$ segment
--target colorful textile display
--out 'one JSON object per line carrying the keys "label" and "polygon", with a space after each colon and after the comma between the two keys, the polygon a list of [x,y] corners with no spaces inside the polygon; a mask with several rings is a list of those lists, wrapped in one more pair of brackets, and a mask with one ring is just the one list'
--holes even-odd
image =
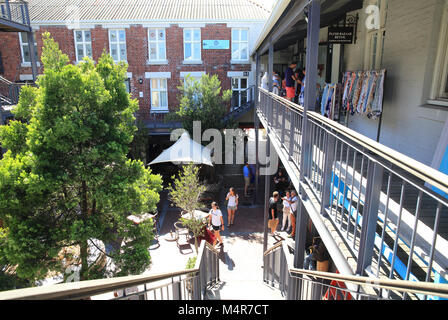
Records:
{"label": "colorful textile display", "polygon": [[384,90],[384,83],[386,74],[386,70],[368,71],[346,72],[343,79],[342,100],[342,106],[353,115],[356,113],[364,115],[372,119],[378,118],[382,114]]}
{"label": "colorful textile display", "polygon": [[326,84],[323,91],[321,102],[321,114],[333,120],[339,120],[339,112],[341,104],[342,92],[342,88],[343,88],[341,84],[333,83],[335,84]]}

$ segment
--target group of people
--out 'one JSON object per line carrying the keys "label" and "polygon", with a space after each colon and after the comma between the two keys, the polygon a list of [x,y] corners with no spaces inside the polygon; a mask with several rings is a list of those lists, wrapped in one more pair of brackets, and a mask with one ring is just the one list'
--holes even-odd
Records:
{"label": "group of people", "polygon": [[[306,69],[304,68],[300,70],[297,69],[297,62],[291,62],[285,72],[284,77],[280,76],[278,72],[274,70],[272,77],[272,92],[278,95],[286,97],[289,100],[296,103],[303,104],[304,91],[306,78]],[[267,90],[269,89],[268,83],[269,79],[268,73],[266,72],[262,79],[262,87]]]}
{"label": "group of people", "polygon": [[[213,228],[214,234],[214,239],[213,246],[222,246],[223,242],[221,237],[220,232],[225,230],[224,225],[223,215],[217,203],[213,201],[212,208],[209,213],[208,219],[208,223],[209,227]],[[226,196],[227,205],[228,221],[227,227],[230,228],[234,224],[235,216],[236,211],[238,207],[238,195],[232,186]]]}
{"label": "group of people", "polygon": [[[282,78],[276,70],[272,73],[272,92],[287,99],[292,102],[302,105],[304,104],[304,95],[306,83],[306,68],[299,69],[296,61],[289,64]],[[317,90],[316,97],[316,106],[320,105],[324,89],[326,85],[325,78],[323,74],[323,66],[319,66],[316,86]],[[262,78],[261,82],[262,88],[269,90],[269,83],[268,85],[269,77],[267,71]]]}
{"label": "group of people", "polygon": [[[278,235],[277,230],[280,220],[280,212],[283,212],[282,227],[280,231],[289,233],[288,238],[295,239],[296,221],[298,205],[298,194],[294,189],[290,190],[291,185],[287,176],[280,169],[274,177],[275,189],[272,196],[269,200],[268,220],[269,220],[268,226],[271,230],[271,236]],[[319,261],[326,261],[330,259],[328,252],[319,237],[313,239],[312,243],[308,250],[307,254],[304,261],[304,269],[316,270],[316,263]],[[219,247],[223,246],[223,241],[221,237],[220,232],[225,230],[223,215],[217,203],[213,201],[208,218],[208,226],[213,229],[214,234],[213,247]],[[235,218],[235,214],[238,208],[239,197],[235,190],[232,186],[228,192],[225,199],[227,202],[227,229],[234,225]]]}
{"label": "group of people", "polygon": [[285,175],[281,169],[280,169],[274,177],[274,191],[273,195],[269,201],[269,226],[271,229],[271,235],[275,235],[279,222],[279,211],[283,213],[282,226],[281,231],[286,231],[289,235],[290,238],[294,238],[295,234],[295,222],[297,210],[297,204],[298,200],[297,193],[292,187],[289,178]]}
{"label": "group of people", "polygon": [[285,196],[282,197],[278,191],[274,191],[273,195],[269,201],[269,221],[268,226],[271,230],[271,235],[274,236],[278,234],[276,230],[277,230],[279,223],[279,206],[281,206],[283,213],[282,226],[281,230],[289,233],[288,237],[295,239],[296,219],[298,203],[298,198],[296,190],[289,191],[289,190],[285,192]]}

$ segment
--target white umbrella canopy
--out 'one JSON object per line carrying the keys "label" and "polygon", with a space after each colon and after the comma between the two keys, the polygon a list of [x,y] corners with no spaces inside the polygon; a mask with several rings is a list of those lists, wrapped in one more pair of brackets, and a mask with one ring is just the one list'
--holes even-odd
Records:
{"label": "white umbrella canopy", "polygon": [[211,159],[211,150],[208,148],[203,146],[190,138],[188,132],[184,132],[177,142],[169,148],[164,150],[157,158],[152,161],[149,165],[166,162],[181,163],[187,163],[204,164],[209,166],[213,166]]}

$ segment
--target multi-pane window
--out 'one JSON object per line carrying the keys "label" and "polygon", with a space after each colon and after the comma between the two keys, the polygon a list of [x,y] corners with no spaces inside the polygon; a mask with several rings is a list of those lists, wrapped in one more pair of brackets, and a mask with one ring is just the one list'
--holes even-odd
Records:
{"label": "multi-pane window", "polygon": [[149,60],[152,61],[156,61],[165,60],[166,58],[166,40],[165,29],[149,29],[148,33],[149,49]]}
{"label": "multi-pane window", "polygon": [[126,35],[125,30],[109,30],[109,35],[110,53],[112,57],[115,62],[123,61],[127,61],[126,37]]}
{"label": "multi-pane window", "polygon": [[200,28],[185,28],[183,32],[184,42],[184,60],[189,61],[201,61],[201,32]]}
{"label": "multi-pane window", "polygon": [[233,28],[232,31],[232,60],[241,61],[247,61],[249,57],[248,58],[249,53],[248,52],[248,29],[237,28]]}
{"label": "multi-pane window", "polygon": [[167,79],[156,78],[152,78],[150,82],[151,98],[151,111],[167,111],[168,109],[168,98],[167,83]]}
{"label": "multi-pane window", "polygon": [[246,77],[236,77],[232,78],[232,102],[231,104],[233,109],[237,108],[245,104],[248,100],[247,87],[248,89],[248,78]]}
{"label": "multi-pane window", "polygon": [[[31,63],[31,58],[29,45],[28,38],[28,33],[24,32],[20,32],[19,35],[20,45],[22,57],[22,62],[25,63]],[[37,45],[35,42],[35,55],[36,61],[38,60],[37,51]],[[36,39],[35,36],[34,34],[34,39]]]}
{"label": "multi-pane window", "polygon": [[83,58],[87,56],[87,57],[92,58],[92,51],[91,36],[91,32],[87,30],[75,30],[75,41],[76,55],[76,59],[79,63]]}
{"label": "multi-pane window", "polygon": [[367,50],[368,54],[366,67],[369,69],[378,69],[382,68],[384,51],[384,46],[386,34],[386,30],[385,29],[386,25],[388,4],[388,0],[375,0],[370,3],[378,7],[379,17],[379,21],[378,26],[367,30],[367,46],[368,46]]}

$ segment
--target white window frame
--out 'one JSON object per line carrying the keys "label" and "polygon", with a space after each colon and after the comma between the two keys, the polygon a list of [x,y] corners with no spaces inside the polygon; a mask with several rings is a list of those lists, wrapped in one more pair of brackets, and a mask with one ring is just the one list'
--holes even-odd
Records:
{"label": "white window frame", "polygon": [[442,19],[440,36],[439,41],[437,56],[435,64],[434,73],[433,83],[432,85],[430,99],[428,103],[437,105],[448,106],[448,94],[445,90],[448,85],[448,17],[448,1],[444,7],[444,11]]}
{"label": "white window frame", "polygon": [[[153,113],[164,113],[169,112],[168,91],[168,79],[166,78],[150,78],[150,100],[151,105],[150,112]],[[154,107],[153,103],[153,93],[158,93],[159,95],[159,105]],[[166,106],[164,106],[160,105],[160,104],[162,100],[160,97],[161,94],[166,94]],[[165,81],[165,90],[161,89],[160,81]],[[157,81],[157,88],[154,88],[153,83],[153,81]]]}
{"label": "white window frame", "polygon": [[[92,59],[93,59],[93,51],[91,37],[92,37],[91,30],[89,29],[76,29],[78,30],[74,30],[75,53],[76,57],[76,61],[78,62],[82,61],[83,58],[87,56]],[[78,51],[78,45],[82,45],[83,47],[83,56],[79,58]],[[76,34],[78,32],[82,32],[82,41],[78,43],[77,39]],[[90,45],[90,48],[92,55],[86,55],[86,45]],[[89,32],[90,34],[90,41],[85,41],[85,32]]]}
{"label": "white window frame", "polygon": [[[249,28],[232,28],[231,33],[231,57],[232,63],[239,62],[248,62],[249,60]],[[241,56],[241,49],[238,50],[238,56],[234,56],[234,53],[233,49],[235,45],[238,45],[240,49],[242,44],[245,44],[247,49],[247,56],[244,60]],[[241,31],[244,31],[243,30],[247,32],[247,40],[241,40]],[[234,39],[234,31],[238,31],[238,39]]]}
{"label": "white window frame", "polygon": [[[248,89],[249,87],[249,77],[245,76],[236,76],[231,78],[231,82],[232,98],[233,96],[233,92],[240,92]],[[237,106],[231,105],[232,110],[233,109],[236,107],[240,107],[241,105],[241,94],[239,94],[238,103],[238,105]],[[242,79],[246,79],[246,88],[241,88],[241,81]],[[238,79],[238,88],[235,89],[233,86],[233,81],[236,79]],[[247,95],[246,100],[246,102],[249,102],[249,95]]]}
{"label": "white window frame", "polygon": [[[19,41],[20,45],[21,55],[22,66],[31,66],[31,58],[30,56],[30,61],[25,61],[24,48],[23,49],[24,46],[29,47],[29,45],[28,41],[24,42],[22,40],[22,32],[20,32],[19,33]],[[37,66],[41,66],[40,65],[38,61],[38,56],[37,49],[36,36],[34,32],[33,34],[35,42],[34,43]],[[23,32],[23,33],[27,33],[25,32]]]}
{"label": "white window frame", "polygon": [[[386,34],[387,13],[388,9],[389,0],[371,0],[369,5],[375,5],[379,6],[380,12],[380,23],[378,29],[367,30],[366,43],[365,69],[372,70],[378,70],[382,68],[384,52],[384,46]],[[376,37],[376,48],[377,49],[373,50],[373,42]]]}
{"label": "white window frame", "polygon": [[[168,63],[167,59],[166,42],[166,28],[162,28],[152,27],[148,29],[148,63],[151,64],[166,64]],[[153,42],[156,46],[156,57],[155,59],[151,59],[151,45]],[[162,59],[159,55],[159,48],[161,43],[163,43],[164,47],[164,56]],[[151,40],[150,34],[152,30],[155,30],[156,34],[156,38],[155,40]],[[164,40],[159,40],[158,34],[162,31],[163,31],[164,35]]]}
{"label": "white window frame", "polygon": [[[201,28],[184,28],[183,31],[183,38],[184,60],[184,64],[193,63],[202,63],[201,58],[202,60],[202,41]],[[187,43],[191,44],[191,54],[192,54],[191,58],[187,58],[186,55],[186,44],[189,44]],[[194,49],[193,49],[195,44],[200,46],[199,47],[199,57],[195,57],[194,54]],[[195,30],[199,30],[199,40],[194,40],[194,31],[197,31]],[[187,41],[185,35],[186,31],[190,31],[191,35],[191,40]]]}
{"label": "white window frame", "polygon": [[[127,51],[126,34],[126,30],[124,29],[110,29],[108,30],[109,44],[109,51],[112,57],[112,45],[117,45],[117,50],[118,60],[113,59],[115,63],[122,61],[128,62],[127,61]],[[116,32],[117,34],[117,41],[113,42],[111,40],[111,32]],[[121,58],[121,49],[124,45],[126,52],[126,59]],[[120,31],[123,31],[125,35],[125,41],[120,41],[119,34]]]}

